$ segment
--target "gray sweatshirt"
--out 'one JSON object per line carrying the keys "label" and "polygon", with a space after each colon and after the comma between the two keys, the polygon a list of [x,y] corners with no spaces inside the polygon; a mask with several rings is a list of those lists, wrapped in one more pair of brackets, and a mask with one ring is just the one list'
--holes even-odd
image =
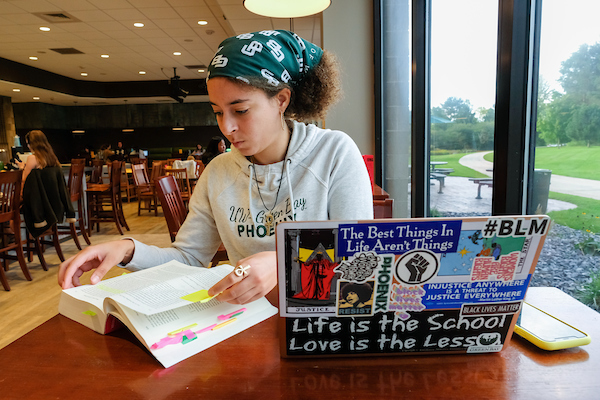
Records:
{"label": "gray sweatshirt", "polygon": [[368,174],[362,157],[356,145],[350,137],[341,131],[324,130],[315,126],[295,122],[285,161],[267,165],[254,165],[235,148],[215,158],[206,168],[199,179],[189,204],[189,213],[170,248],[160,248],[135,241],[135,253],[127,268],[133,270],[155,266],[175,259],[189,265],[208,266],[222,240],[227,251],[230,262],[233,266],[241,259],[262,251],[275,251],[274,228],[269,233],[264,223],[265,213],[272,208],[275,221],[357,220],[373,218],[372,192]]}

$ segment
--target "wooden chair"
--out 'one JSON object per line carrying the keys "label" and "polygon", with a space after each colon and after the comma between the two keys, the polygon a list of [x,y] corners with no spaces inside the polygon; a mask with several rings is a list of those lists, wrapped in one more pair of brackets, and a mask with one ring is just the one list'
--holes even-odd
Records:
{"label": "wooden chair", "polygon": [[183,201],[178,185],[173,176],[169,175],[158,178],[155,183],[156,192],[160,201],[167,224],[168,229],[171,237],[171,241],[173,242],[179,229],[185,220],[188,213]]}
{"label": "wooden chair", "polygon": [[374,216],[375,219],[389,218],[393,218],[393,199],[388,198],[383,200],[373,200]]}
{"label": "wooden chair", "polygon": [[[32,261],[33,257],[33,253],[37,253],[40,264],[45,271],[48,271],[48,266],[45,260],[44,253],[46,245],[52,245],[54,248],[61,262],[66,261],[60,244],[57,224],[53,224],[47,231],[36,237],[32,236],[28,231],[25,251],[26,249],[28,261]],[[50,235],[50,240],[45,238]]]}
{"label": "wooden chair", "polygon": [[[52,245],[54,248],[61,262],[65,262],[65,257],[62,250],[60,242],[57,222],[56,218],[51,224],[45,223],[42,232],[33,224],[27,224],[27,220],[25,220],[25,228],[27,231],[24,250],[26,251],[28,261],[33,261],[33,253],[37,254],[41,265],[44,270],[48,272],[48,266],[45,260],[44,254],[46,245]],[[53,193],[58,195],[63,189],[56,186],[53,187],[48,183],[53,181],[47,181],[42,179],[45,193],[50,199],[54,196]],[[31,198],[29,199],[24,195],[22,202],[22,210],[25,216],[29,211],[24,209],[31,210],[32,204],[28,204],[28,201],[35,201]],[[72,167],[81,169],[81,175],[83,175],[84,163],[76,161]],[[64,180],[62,170],[60,171],[60,178],[63,186]],[[59,221],[65,215],[55,215]],[[22,185],[28,185],[24,181]]]}
{"label": "wooden chair", "polygon": [[196,179],[199,179],[200,175],[201,175],[205,168],[205,166],[203,162],[199,160],[196,160]]}
{"label": "wooden chair", "polygon": [[171,168],[165,170],[166,175],[174,177],[184,202],[186,205],[189,201],[192,193],[190,182],[188,178],[187,172],[187,168]]}
{"label": "wooden chair", "polygon": [[125,220],[122,206],[121,189],[121,177],[122,161],[112,161],[109,173],[109,184],[101,184],[89,185],[86,191],[88,202],[88,234],[90,235],[95,223],[97,226],[97,231],[99,231],[99,224],[103,222],[114,222],[120,234],[123,235],[122,227],[129,231],[130,230]]}
{"label": "wooden chair", "polygon": [[82,235],[86,243],[89,245],[91,244],[90,240],[87,234],[87,230],[85,226],[84,216],[86,212],[84,205],[83,198],[84,163],[77,163],[72,160],[68,180],[68,186],[71,201],[77,205],[76,212],[77,223],[78,227],[76,227],[75,223],[69,223],[69,226],[58,226],[57,229],[59,233],[70,233],[73,240],[78,249],[83,250],[78,239],[78,231]]}
{"label": "wooden chair", "polygon": [[[157,204],[158,202],[154,186],[149,182],[147,171],[144,163],[132,165],[132,172],[136,189],[138,201],[138,217],[142,210],[154,211],[156,217],[157,213]],[[145,207],[141,206],[144,201]]]}
{"label": "wooden chair", "polygon": [[[126,198],[128,203],[135,197],[137,192],[133,179],[127,171],[126,164],[124,161],[122,165],[121,186],[122,190],[124,193],[124,198]],[[132,175],[132,170],[131,173]]]}
{"label": "wooden chair", "polygon": [[101,184],[103,183],[102,178],[102,170],[104,165],[104,161],[95,159],[93,160],[92,161],[92,170],[91,177],[89,183],[96,184]]}
{"label": "wooden chair", "polygon": [[[180,193],[179,188],[174,177],[169,175],[157,179],[155,183],[157,194],[162,206],[172,242],[175,241],[176,236],[188,213]],[[227,252],[222,243],[210,263],[216,266],[219,262],[228,260]]]}
{"label": "wooden chair", "polygon": [[[0,280],[5,290],[9,292],[10,288],[5,272],[8,268],[7,260],[16,258],[27,280],[31,281],[32,279],[26,263],[22,247],[21,232],[20,203],[22,171],[11,171],[0,173],[0,222],[2,225],[0,249],[0,257],[3,261],[3,265],[0,268]],[[16,256],[9,255],[8,251],[15,251]],[[9,235],[14,236],[14,241],[9,241]]]}
{"label": "wooden chair", "polygon": [[169,158],[171,159],[167,159],[166,165],[171,166],[173,165],[174,161],[181,161],[181,158]]}
{"label": "wooden chair", "polygon": [[205,168],[205,166],[201,160],[195,160],[196,165],[195,172],[195,177],[196,178],[191,181],[192,188],[191,186],[192,194],[195,189],[197,183],[201,175]]}

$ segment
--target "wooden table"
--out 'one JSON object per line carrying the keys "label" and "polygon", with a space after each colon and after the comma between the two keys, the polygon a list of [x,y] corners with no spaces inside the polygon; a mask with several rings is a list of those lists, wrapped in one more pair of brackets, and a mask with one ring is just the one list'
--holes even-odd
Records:
{"label": "wooden table", "polygon": [[384,200],[388,198],[389,198],[389,194],[378,185],[376,184],[374,184],[373,189],[373,199],[376,200]]}
{"label": "wooden table", "polygon": [[397,398],[436,399],[592,399],[600,397],[600,315],[555,288],[530,288],[527,300],[578,326],[592,336],[592,343],[587,346],[553,352],[543,351],[516,336],[502,353],[471,355],[412,356],[330,359],[280,359],[276,326],[278,321],[276,316],[250,329],[168,369],[164,369],[126,330],[114,335],[102,336],[62,316],[56,316],[0,351],[0,392],[2,399],[182,399],[349,399]]}

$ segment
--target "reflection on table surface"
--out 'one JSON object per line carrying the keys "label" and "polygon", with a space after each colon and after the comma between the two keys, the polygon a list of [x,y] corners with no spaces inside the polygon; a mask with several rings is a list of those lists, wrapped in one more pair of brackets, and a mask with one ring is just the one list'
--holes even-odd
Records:
{"label": "reflection on table surface", "polygon": [[[281,359],[279,353],[278,320],[276,316],[168,369],[164,369],[126,329],[104,337],[62,316],[57,316],[0,351],[0,363],[8,367],[3,370],[2,386],[3,398],[85,398],[114,397],[166,399],[229,398],[240,395],[244,398],[315,398],[340,399],[357,398],[398,398],[405,395],[415,398],[473,399],[484,397],[488,399],[559,398],[587,399],[596,398],[600,388],[597,372],[600,368],[600,342],[593,340],[589,346],[552,352],[543,351],[515,336],[501,353],[468,355],[406,355],[389,357],[345,358]],[[600,315],[555,288],[531,288],[526,300],[587,331],[594,339],[600,337]],[[275,302],[276,291],[267,296]],[[30,384],[33,373],[37,384]]]}

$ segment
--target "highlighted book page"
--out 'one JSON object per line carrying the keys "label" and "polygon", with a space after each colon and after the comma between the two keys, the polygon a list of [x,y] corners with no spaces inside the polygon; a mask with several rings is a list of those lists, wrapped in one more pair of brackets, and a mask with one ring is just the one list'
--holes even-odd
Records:
{"label": "highlighted book page", "polygon": [[166,311],[175,308],[189,305],[190,301],[181,298],[202,289],[208,289],[232,271],[233,267],[226,265],[221,265],[209,269],[201,267],[191,267],[176,261],[171,262],[155,267],[120,276],[100,282],[96,285],[87,285],[65,290],[67,294],[77,299],[93,304],[102,310],[106,298],[110,298],[131,309],[141,313],[150,315]]}

